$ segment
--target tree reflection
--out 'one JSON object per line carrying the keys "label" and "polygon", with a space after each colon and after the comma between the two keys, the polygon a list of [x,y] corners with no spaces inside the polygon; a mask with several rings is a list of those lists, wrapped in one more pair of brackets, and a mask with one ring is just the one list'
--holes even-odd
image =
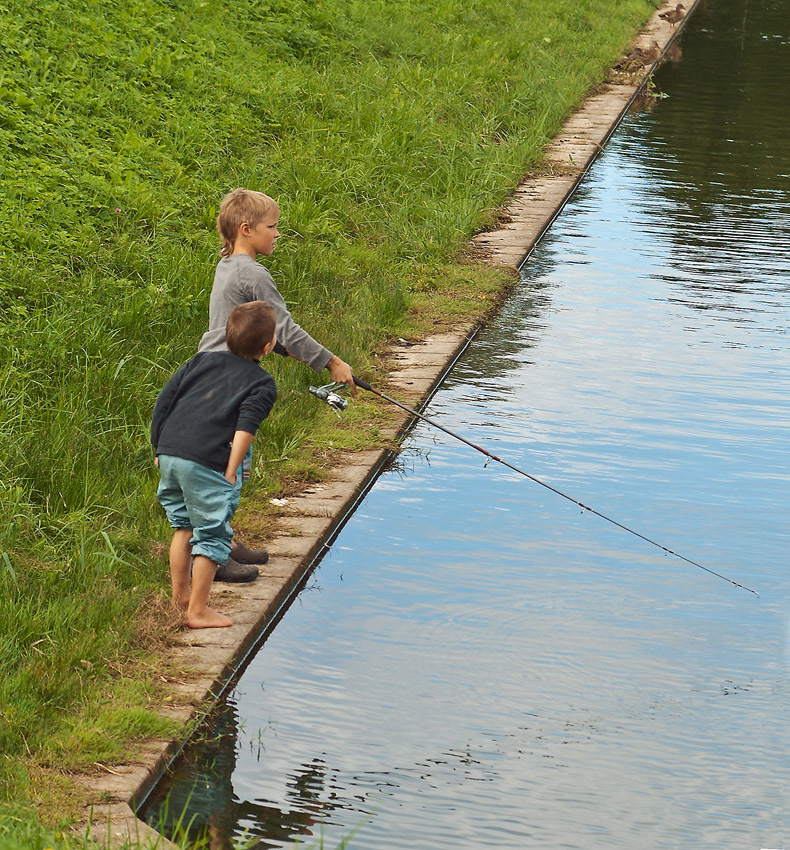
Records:
{"label": "tree reflection", "polygon": [[[746,313],[757,309],[761,291],[787,288],[784,271],[790,230],[790,147],[787,143],[790,117],[782,104],[789,81],[786,57],[788,47],[787,8],[783,0],[768,0],[758,4],[740,0],[708,0],[697,8],[683,36],[683,60],[664,65],[655,76],[656,84],[669,99],[645,121],[652,148],[659,153],[644,163],[656,196],[647,199],[643,213],[650,236],[663,241],[670,266],[677,271],[663,278],[681,291],[678,300],[695,309],[721,309],[725,318],[741,320]],[[751,267],[743,268],[743,257],[752,255]],[[765,251],[755,251],[755,243],[767,245]]]}

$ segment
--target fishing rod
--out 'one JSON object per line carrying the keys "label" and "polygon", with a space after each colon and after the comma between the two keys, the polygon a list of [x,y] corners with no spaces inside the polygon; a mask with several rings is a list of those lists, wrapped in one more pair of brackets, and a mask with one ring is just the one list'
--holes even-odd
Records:
{"label": "fishing rod", "polygon": [[[493,460],[547,489],[587,511],[673,556],[729,583],[738,588],[743,589],[759,597],[758,592],[722,574],[680,554],[620,522],[604,514],[529,473],[501,458],[421,413],[405,405],[388,395],[376,389],[363,379],[353,376],[355,385],[380,397],[420,420],[440,430],[486,456],[485,467]],[[338,416],[348,407],[349,401],[338,393],[347,385],[343,383],[334,383],[318,387],[309,387],[310,392],[330,405]]]}

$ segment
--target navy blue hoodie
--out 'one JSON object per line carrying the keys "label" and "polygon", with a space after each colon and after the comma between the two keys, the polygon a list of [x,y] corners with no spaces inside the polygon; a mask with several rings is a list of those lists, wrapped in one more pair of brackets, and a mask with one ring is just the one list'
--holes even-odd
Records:
{"label": "navy blue hoodie", "polygon": [[276,386],[273,378],[254,360],[245,359],[226,350],[221,352],[199,352],[173,375],[159,395],[152,414],[151,439],[157,456],[161,454],[187,458],[224,474],[230,454],[230,444],[236,431],[240,430],[255,434],[262,421],[269,415],[276,398]]}

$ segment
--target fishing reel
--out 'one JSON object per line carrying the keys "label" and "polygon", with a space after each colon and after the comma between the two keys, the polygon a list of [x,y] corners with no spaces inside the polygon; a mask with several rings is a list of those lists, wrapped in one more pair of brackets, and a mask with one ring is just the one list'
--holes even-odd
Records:
{"label": "fishing reel", "polygon": [[338,391],[346,387],[345,383],[334,382],[329,384],[317,387],[311,386],[308,388],[309,392],[327,403],[334,411],[340,419],[341,413],[349,406],[349,400],[339,395]]}

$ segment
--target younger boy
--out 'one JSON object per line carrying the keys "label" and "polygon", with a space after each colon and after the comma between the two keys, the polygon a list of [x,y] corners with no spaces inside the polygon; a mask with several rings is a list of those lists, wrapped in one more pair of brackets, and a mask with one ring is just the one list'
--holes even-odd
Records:
{"label": "younger boy", "polygon": [[[277,395],[273,378],[259,366],[259,359],[271,351],[275,344],[276,315],[267,303],[257,300],[237,306],[228,317],[225,330],[227,351],[199,352],[175,373],[160,393],[152,415],[151,437],[161,475],[157,496],[175,530],[170,547],[170,568],[174,603],[186,610],[186,623],[191,628],[227,627],[233,620],[208,607],[207,602],[217,566],[227,562],[233,533],[229,523],[238,504],[237,477],[241,477],[241,465],[259,427],[271,410]],[[193,558],[192,584],[190,593],[190,562]]]}

